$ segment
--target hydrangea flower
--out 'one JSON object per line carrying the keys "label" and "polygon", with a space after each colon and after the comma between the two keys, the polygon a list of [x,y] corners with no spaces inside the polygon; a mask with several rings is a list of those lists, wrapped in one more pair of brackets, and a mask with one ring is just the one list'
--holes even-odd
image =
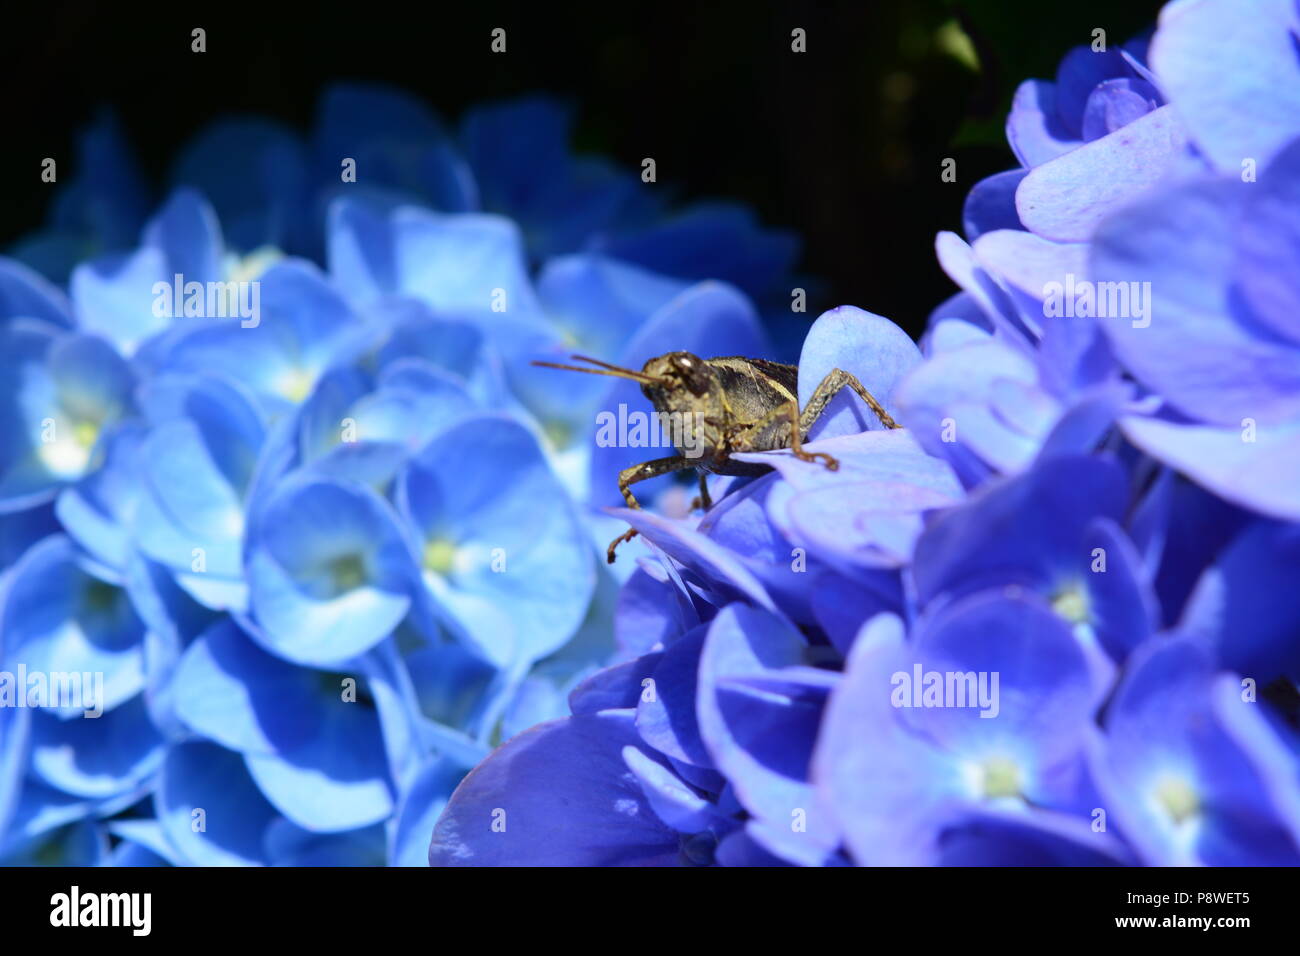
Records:
{"label": "hydrangea flower", "polygon": [[[60,197],[50,233],[20,244],[23,254],[67,285],[59,287],[16,260],[0,259],[0,326],[7,372],[0,396],[13,421],[0,455],[0,861],[124,865],[423,865],[431,826],[459,780],[500,738],[560,712],[566,691],[610,658],[615,579],[598,567],[587,498],[599,391],[565,409],[526,360],[576,346],[619,359],[657,335],[692,326],[702,349],[764,351],[756,310],[732,285],[693,282],[703,257],[659,255],[658,243],[733,246],[717,263],[722,277],[756,288],[786,270],[793,246],[734,206],[673,220],[632,175],[568,154],[569,114],[545,98],[474,112],[456,139],[418,101],[394,91],[344,87],[328,95],[311,142],[268,123],[221,122],[180,154],[172,192],[155,211],[108,119],[86,135],[84,156],[103,158]],[[530,129],[554,191],[537,195],[499,145],[521,122]],[[88,699],[38,701],[20,681],[71,674],[100,678]],[[683,267],[687,281],[626,261],[631,255]],[[341,184],[335,167],[347,155],[363,166],[359,183]]]}
{"label": "hydrangea flower", "polygon": [[[516,735],[478,766],[448,800],[428,847],[431,864],[812,865],[1275,865],[1295,862],[1297,847],[1297,600],[1291,582],[1300,571],[1293,430],[1296,244],[1297,7],[1274,0],[1246,25],[1228,2],[1171,3],[1151,40],[1098,56],[1084,48],[1067,55],[1054,85],[1029,83],[1019,92],[1007,133],[1025,168],[976,185],[964,209],[968,244],[952,233],[939,237],[939,260],[963,291],[936,310],[919,353],[898,343],[887,320],[845,307],[822,316],[809,332],[800,367],[801,400],[830,366],[854,372],[906,428],[880,432],[847,397],[806,447],[838,458],[836,473],[779,451],[739,456],[773,470],[751,481],[720,484],[713,509],[700,520],[619,510],[651,548],[621,591],[615,632],[626,659],[587,678],[570,696],[571,715]],[[1064,314],[1046,302],[1070,280],[1151,284],[1144,315]]]}
{"label": "hydrangea flower", "polygon": [[[506,216],[519,225],[534,263],[569,253],[596,252],[689,282],[712,279],[730,282],[757,299],[789,299],[782,282],[798,252],[793,235],[761,227],[751,212],[738,203],[712,202],[676,210],[667,196],[642,187],[638,168],[621,168],[604,157],[576,155],[569,148],[575,116],[571,106],[553,97],[534,95],[475,107],[453,128],[412,93],[376,84],[339,84],[326,90],[319,101],[313,130],[307,137],[271,118],[251,116],[219,118],[180,150],[170,173],[170,188],[190,186],[209,198],[233,248],[244,256],[269,248],[323,262],[325,220],[334,199],[360,195],[388,205],[412,204],[446,213],[488,212]],[[91,253],[129,250],[151,210],[149,190],[114,118],[104,114],[80,136],[76,178],[54,206],[46,230],[19,243],[16,253],[58,281]],[[344,160],[355,162],[355,181],[341,181]]]}

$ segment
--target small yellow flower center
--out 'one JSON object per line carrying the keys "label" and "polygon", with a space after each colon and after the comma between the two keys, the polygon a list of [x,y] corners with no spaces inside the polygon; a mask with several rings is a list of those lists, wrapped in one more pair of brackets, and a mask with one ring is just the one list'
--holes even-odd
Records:
{"label": "small yellow flower center", "polygon": [[1200,802],[1196,791],[1186,780],[1179,778],[1166,778],[1157,785],[1155,792],[1156,800],[1175,823],[1180,824],[1200,813]]}
{"label": "small yellow flower center", "polygon": [[1073,624],[1082,624],[1089,623],[1091,619],[1091,611],[1087,593],[1083,586],[1077,583],[1072,583],[1057,592],[1051,601],[1052,608],[1058,616]]}
{"label": "small yellow flower center", "polygon": [[544,434],[554,449],[561,450],[567,448],[574,439],[574,429],[569,423],[558,419],[552,419],[544,423],[543,428]]}
{"label": "small yellow flower center", "polygon": [[298,403],[304,400],[311,392],[316,380],[315,373],[299,367],[295,367],[282,374],[276,384],[276,391],[291,402]]}
{"label": "small yellow flower center", "polygon": [[423,564],[426,569],[441,575],[447,575],[453,568],[457,550],[454,542],[445,538],[434,538],[429,540],[425,547],[423,557]]}
{"label": "small yellow flower center", "polygon": [[984,762],[981,769],[983,795],[990,799],[1020,796],[1022,783],[1019,767],[1012,761],[1004,757],[995,757]]}
{"label": "small yellow flower center", "polygon": [[74,478],[80,476],[90,464],[91,455],[101,430],[101,423],[92,419],[81,418],[70,421],[59,419],[52,424],[50,431],[42,433],[41,446],[38,453],[42,462],[49,471],[61,478]]}
{"label": "small yellow flower center", "polygon": [[228,282],[255,281],[272,265],[284,257],[284,253],[276,247],[267,245],[254,250],[242,257],[231,255],[226,259],[226,277]]}
{"label": "small yellow flower center", "polygon": [[94,613],[105,613],[114,607],[118,596],[118,590],[107,583],[94,579],[89,579],[81,591],[82,605],[86,611]]}
{"label": "small yellow flower center", "polygon": [[341,594],[354,590],[362,585],[367,577],[366,563],[362,555],[356,554],[346,554],[331,561],[328,567],[329,576],[336,593]]}

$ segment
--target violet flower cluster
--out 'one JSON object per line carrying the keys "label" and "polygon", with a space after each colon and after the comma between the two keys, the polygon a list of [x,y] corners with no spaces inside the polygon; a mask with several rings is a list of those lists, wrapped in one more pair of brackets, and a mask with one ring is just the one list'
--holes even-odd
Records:
{"label": "violet flower cluster", "polygon": [[801,403],[833,367],[853,372],[905,428],[887,431],[846,392],[814,429],[808,449],[835,456],[837,472],[782,451],[738,455],[773,469],[755,480],[715,482],[716,505],[698,520],[623,509],[617,513],[653,546],[619,594],[615,630],[624,660],[585,679],[569,696],[571,715],[536,726],[499,747],[460,784],[432,833],[431,864],[726,865],[1247,865],[1300,863],[1300,245],[1300,6],[1292,0],[1180,0],[1167,5],[1149,42],[1071,50],[1054,80],[1020,87],[1006,129],[1020,167],[975,184],[965,205],[964,237],[945,232],[936,243],[941,264],[962,291],[935,310],[920,348],[887,319],[847,306],[821,315],[804,342],[798,379]]}

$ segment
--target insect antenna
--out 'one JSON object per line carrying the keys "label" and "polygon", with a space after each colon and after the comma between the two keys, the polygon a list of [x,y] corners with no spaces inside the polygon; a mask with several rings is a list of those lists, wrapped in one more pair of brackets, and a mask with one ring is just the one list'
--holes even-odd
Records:
{"label": "insect antenna", "polygon": [[629,379],[644,384],[660,384],[659,380],[643,373],[613,365],[591,357],[580,355],[572,355],[571,359],[592,363],[600,368],[590,368],[538,360],[531,361],[531,365],[592,374],[605,375]]}

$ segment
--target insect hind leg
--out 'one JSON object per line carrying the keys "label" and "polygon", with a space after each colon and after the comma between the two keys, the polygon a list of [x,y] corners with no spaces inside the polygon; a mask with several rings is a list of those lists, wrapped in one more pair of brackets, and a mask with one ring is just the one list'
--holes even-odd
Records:
{"label": "insect hind leg", "polygon": [[841,369],[835,368],[829,373],[817,387],[800,417],[799,430],[805,435],[820,417],[836,394],[846,386],[852,389],[871,409],[885,428],[892,429],[901,428],[855,376]]}

